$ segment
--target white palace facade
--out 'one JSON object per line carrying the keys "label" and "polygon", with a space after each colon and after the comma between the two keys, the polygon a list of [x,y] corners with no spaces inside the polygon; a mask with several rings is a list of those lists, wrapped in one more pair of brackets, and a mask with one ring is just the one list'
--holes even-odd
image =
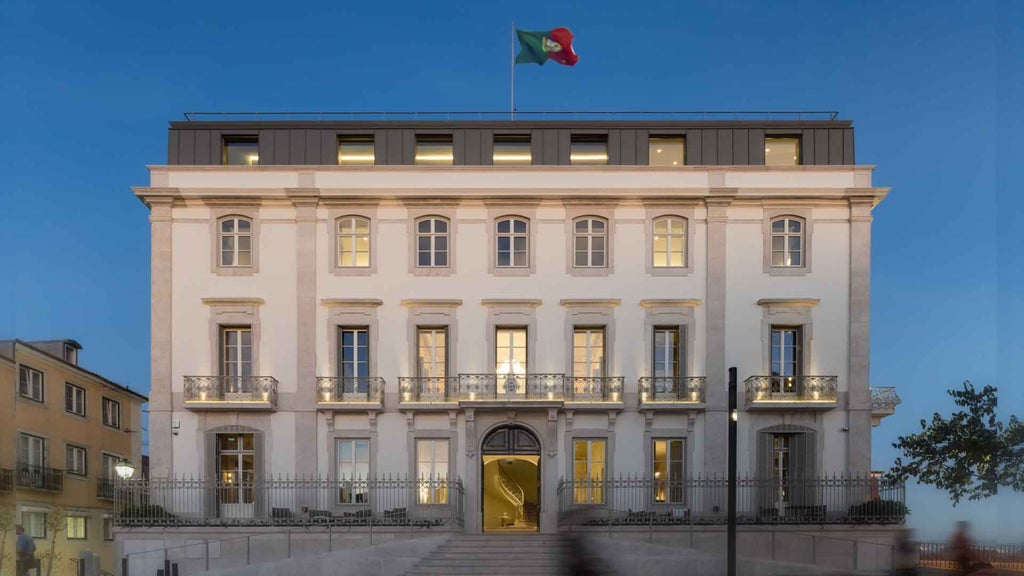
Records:
{"label": "white palace facade", "polygon": [[[179,518],[296,522],[429,517],[438,509],[465,531],[556,530],[572,510],[593,507],[628,516],[641,509],[665,519],[725,513],[724,490],[697,494],[700,484],[727,472],[727,368],[739,372],[739,472],[757,486],[749,513],[784,518],[788,511],[823,518],[877,496],[877,485],[832,507],[810,484],[824,477],[856,478],[870,473],[872,425],[891,412],[897,400],[891,390],[872,389],[869,380],[869,313],[872,211],[889,191],[872,183],[873,166],[855,164],[852,123],[830,116],[796,120],[637,119],[633,117],[565,120],[524,116],[511,121],[446,118],[245,119],[192,117],[170,125],[168,164],[150,166],[150,185],[133,189],[150,211],[152,242],[152,386],[149,405],[151,490],[165,493],[152,499]],[[187,481],[214,488],[190,504],[166,495]]]}

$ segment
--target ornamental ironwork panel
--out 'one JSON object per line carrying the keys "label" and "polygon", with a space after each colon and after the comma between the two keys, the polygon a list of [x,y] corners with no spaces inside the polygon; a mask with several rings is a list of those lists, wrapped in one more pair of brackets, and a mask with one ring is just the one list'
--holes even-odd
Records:
{"label": "ornamental ironwork panel", "polygon": [[464,401],[487,400],[564,400],[566,377],[562,374],[460,374],[458,378],[458,399]]}
{"label": "ornamental ironwork panel", "polygon": [[746,398],[748,403],[769,402],[837,402],[838,376],[751,376],[745,380]]}
{"label": "ornamental ironwork panel", "polygon": [[16,486],[23,488],[29,488],[49,491],[60,492],[63,490],[64,471],[41,466],[19,463],[14,473]]}
{"label": "ornamental ironwork panel", "polygon": [[458,377],[452,376],[450,377],[399,377],[399,385],[401,402],[445,402],[452,401],[457,397],[458,383]]}
{"label": "ornamental ironwork panel", "polygon": [[357,402],[382,403],[383,393],[385,382],[382,377],[317,377],[317,403],[334,403]]}
{"label": "ornamental ironwork panel", "polygon": [[871,387],[872,412],[877,413],[894,412],[897,405],[901,403],[901,400],[897,394],[894,387]]}
{"label": "ornamental ironwork panel", "polygon": [[706,377],[689,376],[687,377],[641,377],[638,383],[641,403],[701,403],[705,402]]}
{"label": "ornamental ironwork panel", "polygon": [[274,377],[268,376],[184,376],[184,398],[186,402],[200,402],[204,403],[227,402],[245,402],[268,403],[276,407],[278,382]]}
{"label": "ornamental ironwork panel", "polygon": [[566,377],[567,385],[566,399],[577,402],[621,402],[624,377],[581,377]]}

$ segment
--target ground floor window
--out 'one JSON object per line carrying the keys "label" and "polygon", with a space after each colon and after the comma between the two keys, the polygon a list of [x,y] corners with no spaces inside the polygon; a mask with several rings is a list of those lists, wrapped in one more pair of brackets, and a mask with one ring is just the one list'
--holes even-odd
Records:
{"label": "ground floor window", "polygon": [[419,483],[418,500],[419,504],[447,504],[447,485],[449,441],[445,439],[418,439],[416,443],[417,474]]}
{"label": "ground floor window", "polygon": [[114,541],[113,526],[113,518],[108,516],[104,516],[102,520],[103,539],[106,541]]}
{"label": "ground floor window", "polygon": [[368,501],[367,481],[369,476],[369,466],[370,458],[369,439],[338,439],[335,443],[336,447],[337,467],[337,478],[341,482],[339,490],[339,503],[344,504],[364,503]]}
{"label": "ground floor window", "polygon": [[47,533],[46,524],[47,516],[46,512],[38,511],[22,511],[22,524],[27,534],[34,538],[47,538]]}
{"label": "ground floor window", "polygon": [[72,515],[68,515],[67,518],[66,537],[70,540],[82,540],[87,539],[87,517]]}
{"label": "ground floor window", "polygon": [[254,434],[232,434],[217,434],[217,455],[218,477],[220,482],[219,497],[220,504],[252,504],[254,500],[255,458],[255,439]]}
{"label": "ground floor window", "polygon": [[662,503],[683,503],[685,498],[684,483],[684,468],[685,439],[654,439],[653,444],[653,459],[654,501]]}
{"label": "ground floor window", "polygon": [[574,444],[574,458],[573,469],[574,491],[574,502],[578,504],[600,504],[604,503],[603,483],[606,476],[606,441],[602,439],[575,439]]}

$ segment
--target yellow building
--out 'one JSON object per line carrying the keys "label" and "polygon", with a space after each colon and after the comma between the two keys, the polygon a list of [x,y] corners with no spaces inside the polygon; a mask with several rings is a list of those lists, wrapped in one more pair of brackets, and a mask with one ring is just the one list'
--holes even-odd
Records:
{"label": "yellow building", "polygon": [[[14,511],[16,520],[36,539],[37,557],[48,551],[53,534],[48,526],[54,519],[54,510],[61,509],[66,512],[66,521],[56,540],[56,552],[60,557],[53,574],[63,574],[82,549],[87,549],[101,556],[101,570],[114,573],[117,560],[114,555],[112,526],[114,466],[123,459],[132,463],[138,476],[142,470],[142,405],[148,401],[146,397],[79,366],[78,357],[82,346],[73,340],[40,341],[0,340],[0,385],[5,390],[0,405],[0,460],[0,507]],[[13,563],[5,562],[3,573],[13,573]]]}

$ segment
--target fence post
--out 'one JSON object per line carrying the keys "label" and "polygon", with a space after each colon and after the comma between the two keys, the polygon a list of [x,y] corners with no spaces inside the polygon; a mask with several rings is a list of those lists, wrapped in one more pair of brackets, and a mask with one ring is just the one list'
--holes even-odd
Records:
{"label": "fence post", "polygon": [[292,555],[292,537],[291,539],[292,533],[290,529],[287,533],[287,558],[291,559]]}
{"label": "fence post", "polygon": [[246,565],[248,566],[250,563],[250,557],[251,543],[250,538],[251,540],[251,535],[246,535]]}
{"label": "fence post", "polygon": [[333,525],[328,523],[328,546],[329,552],[333,552]]}
{"label": "fence post", "polygon": [[123,556],[121,560],[121,576],[129,576],[129,560],[128,556]]}
{"label": "fence post", "polygon": [[209,538],[204,539],[204,556],[205,570],[209,572],[210,562]]}

